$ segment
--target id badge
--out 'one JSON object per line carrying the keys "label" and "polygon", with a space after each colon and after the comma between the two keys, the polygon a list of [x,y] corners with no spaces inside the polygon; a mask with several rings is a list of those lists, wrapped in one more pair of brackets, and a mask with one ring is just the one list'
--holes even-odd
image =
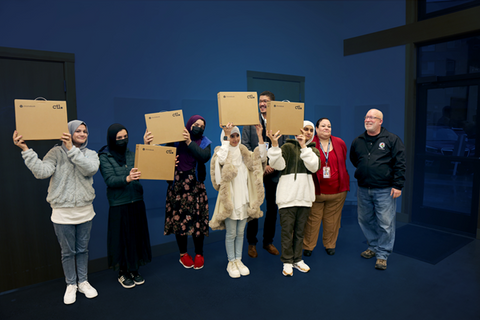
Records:
{"label": "id badge", "polygon": [[266,150],[270,149],[269,148],[269,142],[264,142],[266,147]]}
{"label": "id badge", "polygon": [[326,166],[324,167],[323,168],[323,178],[326,179],[331,177],[330,174],[330,167]]}

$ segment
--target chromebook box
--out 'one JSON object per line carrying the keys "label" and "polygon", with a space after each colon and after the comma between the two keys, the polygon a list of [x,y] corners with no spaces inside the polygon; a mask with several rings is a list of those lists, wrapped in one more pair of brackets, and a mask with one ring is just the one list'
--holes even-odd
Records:
{"label": "chromebook box", "polygon": [[61,138],[63,133],[68,133],[68,125],[66,101],[29,100],[23,100],[18,99],[14,100],[15,112],[16,130],[20,136],[22,135],[23,140],[57,140]]}
{"label": "chromebook box", "polygon": [[135,158],[135,162],[134,166],[142,173],[140,179],[159,180],[174,180],[174,175],[176,159],[176,148],[172,147],[157,146],[137,144],[136,147]]}
{"label": "chromebook box", "polygon": [[246,125],[255,125],[259,123],[259,116],[257,94],[256,92],[219,92],[217,95],[218,103],[219,121],[221,126],[225,125],[230,122],[237,126]]}
{"label": "chromebook box", "polygon": [[183,110],[174,110],[172,111],[167,111],[155,113],[145,114],[146,128],[153,134],[154,138],[152,144],[161,144],[180,141],[185,141],[183,134],[185,126],[183,114]]}
{"label": "chromebook box", "polygon": [[304,103],[296,102],[289,102],[271,101],[267,103],[267,129],[268,131],[272,130],[273,134],[279,130],[282,135],[297,135],[301,134],[301,129],[303,129],[304,113]]}

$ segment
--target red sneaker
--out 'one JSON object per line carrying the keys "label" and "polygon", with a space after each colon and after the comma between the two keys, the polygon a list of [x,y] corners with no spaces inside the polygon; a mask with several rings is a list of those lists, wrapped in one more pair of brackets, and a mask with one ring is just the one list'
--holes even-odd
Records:
{"label": "red sneaker", "polygon": [[179,262],[186,268],[192,268],[194,265],[194,263],[191,256],[187,253],[184,254],[184,255],[180,257]]}
{"label": "red sneaker", "polygon": [[195,256],[194,269],[199,270],[197,269],[202,269],[204,266],[204,257],[201,255],[198,254]]}

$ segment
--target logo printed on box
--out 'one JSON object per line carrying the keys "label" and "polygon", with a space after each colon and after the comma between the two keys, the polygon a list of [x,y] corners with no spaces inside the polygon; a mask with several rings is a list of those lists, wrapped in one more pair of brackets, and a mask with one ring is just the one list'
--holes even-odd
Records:
{"label": "logo printed on box", "polygon": [[63,109],[63,107],[62,106],[58,104],[59,105],[53,105],[52,108],[55,109]]}
{"label": "logo printed on box", "polygon": [[255,96],[253,95],[249,95],[248,94],[247,99],[255,99]]}
{"label": "logo printed on box", "polygon": [[295,106],[295,109],[300,110],[302,110],[302,107],[298,105],[299,106]]}
{"label": "logo printed on box", "polygon": [[173,154],[175,153],[171,150],[167,150],[166,153],[169,154]]}
{"label": "logo printed on box", "polygon": [[176,112],[172,114],[172,117],[177,117],[181,116],[180,113]]}

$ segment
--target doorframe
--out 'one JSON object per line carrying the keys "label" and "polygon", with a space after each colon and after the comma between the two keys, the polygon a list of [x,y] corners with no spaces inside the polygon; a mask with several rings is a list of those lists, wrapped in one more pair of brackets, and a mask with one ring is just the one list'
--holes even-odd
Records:
{"label": "doorframe", "polygon": [[23,60],[28,60],[47,61],[63,63],[64,67],[65,89],[67,108],[67,114],[68,122],[77,118],[76,90],[75,75],[75,55],[72,53],[67,53],[35,50],[6,47],[0,47],[0,58]]}
{"label": "doorframe", "polygon": [[298,102],[305,102],[305,77],[303,76],[288,75],[284,74],[272,73],[265,72],[249,71],[247,69],[247,90],[250,91],[253,86],[254,79],[275,80],[281,81],[298,82],[300,87],[300,95]]}

